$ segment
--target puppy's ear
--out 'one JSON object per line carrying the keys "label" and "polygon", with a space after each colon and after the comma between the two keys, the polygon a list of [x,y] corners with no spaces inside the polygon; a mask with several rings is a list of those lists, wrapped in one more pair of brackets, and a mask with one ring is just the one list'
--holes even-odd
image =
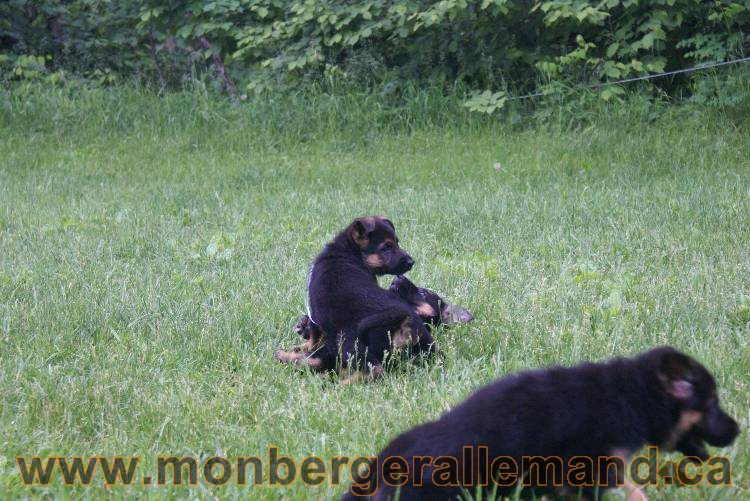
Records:
{"label": "puppy's ear", "polygon": [[362,249],[366,248],[369,244],[369,236],[375,227],[375,220],[371,217],[362,217],[354,220],[350,225],[348,231],[348,235],[349,239]]}
{"label": "puppy's ear", "polygon": [[379,219],[384,223],[390,226],[394,233],[395,233],[395,227],[391,220],[383,216],[378,216]]}
{"label": "puppy's ear", "polygon": [[468,310],[460,306],[446,303],[443,306],[441,313],[441,319],[443,323],[447,325],[454,324],[463,324],[471,322],[474,318]]}
{"label": "puppy's ear", "polygon": [[671,396],[679,400],[686,400],[692,397],[694,393],[694,388],[693,384],[694,378],[693,361],[687,356],[675,350],[670,349],[662,353],[659,359],[657,373],[659,381],[664,391]]}
{"label": "puppy's ear", "polygon": [[389,287],[389,290],[399,295],[402,299],[408,300],[412,288],[416,288],[411,282],[402,275],[396,275],[393,279]]}

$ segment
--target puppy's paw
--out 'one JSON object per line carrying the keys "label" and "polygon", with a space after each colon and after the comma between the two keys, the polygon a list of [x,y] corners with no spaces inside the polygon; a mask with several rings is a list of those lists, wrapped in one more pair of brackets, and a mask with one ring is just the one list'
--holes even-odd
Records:
{"label": "puppy's paw", "polygon": [[274,351],[274,358],[278,361],[282,363],[294,363],[298,361],[303,355],[300,351],[295,351],[296,346],[292,351],[286,351],[281,349]]}
{"label": "puppy's paw", "polygon": [[292,351],[278,350],[274,353],[274,358],[281,363],[292,364],[302,367],[308,367],[315,371],[321,371],[325,370],[323,360],[319,358],[313,357],[311,353],[303,351],[302,349],[305,345],[292,347]]}

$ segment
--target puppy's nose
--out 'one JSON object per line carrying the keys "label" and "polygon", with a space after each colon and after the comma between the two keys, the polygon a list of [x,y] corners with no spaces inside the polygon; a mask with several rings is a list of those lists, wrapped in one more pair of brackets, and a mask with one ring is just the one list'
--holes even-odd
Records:
{"label": "puppy's nose", "polygon": [[414,260],[410,257],[407,256],[404,263],[408,270],[412,268],[414,264]]}

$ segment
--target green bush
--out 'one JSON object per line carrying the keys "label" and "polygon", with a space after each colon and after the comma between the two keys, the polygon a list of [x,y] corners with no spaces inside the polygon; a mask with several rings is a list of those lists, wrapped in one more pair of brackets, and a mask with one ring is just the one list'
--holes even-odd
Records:
{"label": "green bush", "polygon": [[[743,54],[750,40],[750,1],[663,0],[603,0],[596,2],[580,0],[519,1],[497,0],[294,0],[164,0],[11,0],[0,5],[0,61],[6,79],[45,78],[50,75],[82,76],[104,84],[126,77],[173,87],[200,76],[234,94],[236,83],[241,91],[283,87],[294,88],[315,80],[334,92],[338,86],[359,86],[391,93],[407,82],[450,88],[457,83],[476,91],[492,90],[493,102],[498,102],[497,92],[521,92],[561,83],[593,83],[658,72]],[[659,84],[671,92],[687,82],[684,78]],[[495,107],[475,100],[474,107]]]}

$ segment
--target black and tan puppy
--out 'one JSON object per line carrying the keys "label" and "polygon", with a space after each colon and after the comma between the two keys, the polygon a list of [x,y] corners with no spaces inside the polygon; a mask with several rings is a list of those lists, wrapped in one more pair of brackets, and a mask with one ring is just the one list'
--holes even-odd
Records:
{"label": "black and tan puppy", "polygon": [[[478,486],[491,490],[498,483],[497,495],[506,496],[513,493],[519,480],[531,483],[521,493],[579,494],[592,498],[596,490],[628,483],[622,474],[632,454],[647,444],[688,454],[706,455],[704,442],[717,446],[728,446],[739,433],[738,424],[720,408],[714,378],[700,363],[671,347],[661,347],[632,358],[619,358],[603,363],[590,363],[568,368],[559,367],[510,375],[477,391],[465,401],[438,419],[407,431],[388,444],[371,463],[369,473],[361,475],[343,498],[354,499],[360,495],[374,495],[378,499],[388,499],[396,493],[396,485],[400,483],[400,499],[455,499],[467,491],[472,495]],[[622,458],[622,467],[580,470],[580,476],[569,476],[577,458],[591,458],[594,464],[604,457]],[[550,458],[555,466],[551,469],[541,468],[532,473],[529,459]],[[645,493],[631,484],[628,499],[645,499]],[[386,466],[388,457],[403,458],[403,464]],[[409,473],[393,476],[393,470],[404,472],[404,466]],[[468,457],[464,447],[473,447]]]}
{"label": "black and tan puppy", "polygon": [[[401,274],[393,278],[388,291],[407,303],[420,318],[428,329],[444,324],[468,323],[474,319],[471,313],[464,308],[447,302],[433,290],[418,287]],[[308,315],[303,314],[295,325],[293,330],[305,341],[301,344],[297,345],[288,350],[280,350],[275,353],[277,360],[287,363],[307,363],[314,369],[325,369],[316,363],[315,356],[317,349],[322,346],[325,334],[319,326],[312,322]]]}
{"label": "black and tan puppy", "polygon": [[[382,373],[382,362],[386,352],[407,348],[414,354],[431,353],[434,348],[434,340],[420,318],[408,304],[396,295],[380,287],[376,277],[385,274],[401,274],[411,269],[415,261],[400,247],[393,223],[383,216],[370,216],[356,219],[333,239],[315,259],[309,278],[309,295],[311,315],[322,335],[322,343],[313,356],[305,356],[301,361],[317,369],[355,368],[365,370],[371,377]],[[285,352],[277,352],[277,358],[283,362],[286,357]]]}

